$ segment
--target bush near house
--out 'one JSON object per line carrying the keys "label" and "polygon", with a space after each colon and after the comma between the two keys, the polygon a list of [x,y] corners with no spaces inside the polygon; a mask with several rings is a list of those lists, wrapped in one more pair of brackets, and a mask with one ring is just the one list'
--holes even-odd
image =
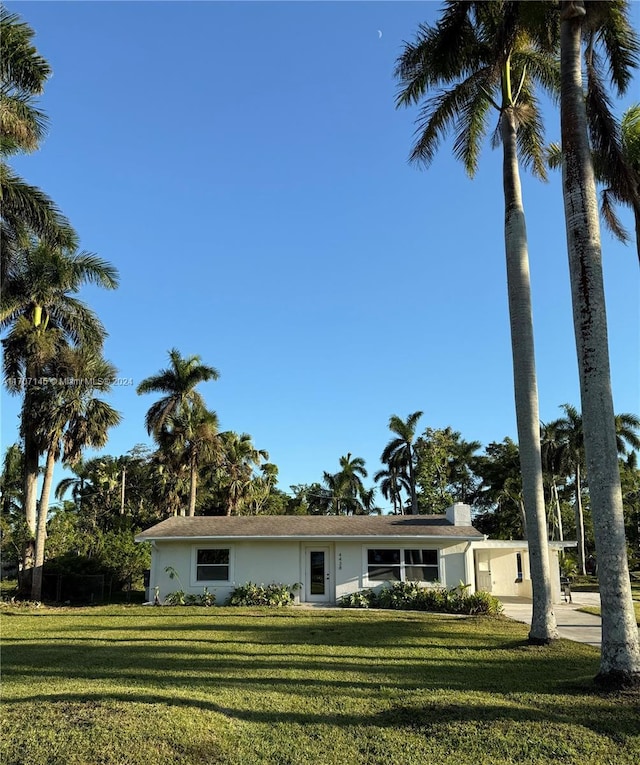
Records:
{"label": "bush near house", "polygon": [[280,607],[292,605],[294,598],[294,592],[299,588],[299,584],[287,585],[279,583],[272,583],[268,585],[258,585],[248,581],[247,583],[234,589],[227,600],[226,605],[237,606],[257,606]]}
{"label": "bush near house", "polygon": [[488,593],[483,592],[467,593],[469,585],[460,585],[454,588],[435,587],[425,588],[416,583],[404,582],[396,582],[376,592],[370,589],[350,594],[340,599],[339,604],[347,608],[376,608],[402,610],[427,611],[441,613],[476,615],[500,615],[503,606],[498,599]]}
{"label": "bush near house", "polygon": [[184,606],[198,606],[211,607],[215,605],[215,593],[210,592],[207,587],[203,587],[203,594],[197,594],[185,593],[184,590],[178,590],[167,595],[164,605],[175,606],[181,605]]}

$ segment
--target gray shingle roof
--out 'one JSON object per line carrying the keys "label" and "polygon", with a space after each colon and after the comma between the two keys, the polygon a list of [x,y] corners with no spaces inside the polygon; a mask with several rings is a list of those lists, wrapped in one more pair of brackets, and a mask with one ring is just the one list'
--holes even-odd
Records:
{"label": "gray shingle roof", "polygon": [[484,535],[471,526],[453,526],[444,515],[427,516],[258,516],[232,517],[218,516],[172,517],[142,532],[136,537],[136,541],[221,538],[326,538],[409,537],[448,537],[460,539],[484,539]]}

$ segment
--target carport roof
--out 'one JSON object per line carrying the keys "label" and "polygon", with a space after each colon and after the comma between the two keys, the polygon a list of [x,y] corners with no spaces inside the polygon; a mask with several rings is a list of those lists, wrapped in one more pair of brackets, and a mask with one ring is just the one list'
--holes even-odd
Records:
{"label": "carport roof", "polygon": [[172,541],[194,539],[330,539],[383,537],[402,538],[430,538],[439,537],[460,540],[484,540],[485,536],[472,526],[455,526],[443,515],[417,516],[390,516],[216,516],[172,517],[136,535],[136,541]]}

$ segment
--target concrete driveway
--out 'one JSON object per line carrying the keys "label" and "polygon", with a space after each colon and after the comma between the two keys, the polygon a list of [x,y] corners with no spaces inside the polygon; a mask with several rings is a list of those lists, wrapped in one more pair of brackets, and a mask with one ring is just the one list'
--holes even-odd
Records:
{"label": "concrete driveway", "polygon": [[[554,605],[559,637],[588,644],[599,648],[601,644],[601,620],[599,616],[580,612],[578,609],[586,605],[600,607],[600,593],[572,593],[572,603],[561,602]],[[502,597],[500,599],[504,607],[504,615],[515,620],[523,622],[530,625],[532,616],[532,603],[530,599],[511,597]]]}

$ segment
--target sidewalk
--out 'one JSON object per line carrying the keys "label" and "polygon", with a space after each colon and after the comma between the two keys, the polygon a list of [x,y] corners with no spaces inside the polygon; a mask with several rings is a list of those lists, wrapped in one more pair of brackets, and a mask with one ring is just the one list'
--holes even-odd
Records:
{"label": "sidewalk", "polygon": [[[554,604],[554,610],[556,617],[559,637],[585,643],[597,647],[601,647],[601,620],[599,616],[580,612],[578,609],[584,606],[600,606],[600,598],[599,593],[572,593],[572,603],[563,602]],[[530,624],[532,616],[532,604],[530,600],[524,598],[510,597],[499,598],[504,606],[504,615],[515,620]]]}

